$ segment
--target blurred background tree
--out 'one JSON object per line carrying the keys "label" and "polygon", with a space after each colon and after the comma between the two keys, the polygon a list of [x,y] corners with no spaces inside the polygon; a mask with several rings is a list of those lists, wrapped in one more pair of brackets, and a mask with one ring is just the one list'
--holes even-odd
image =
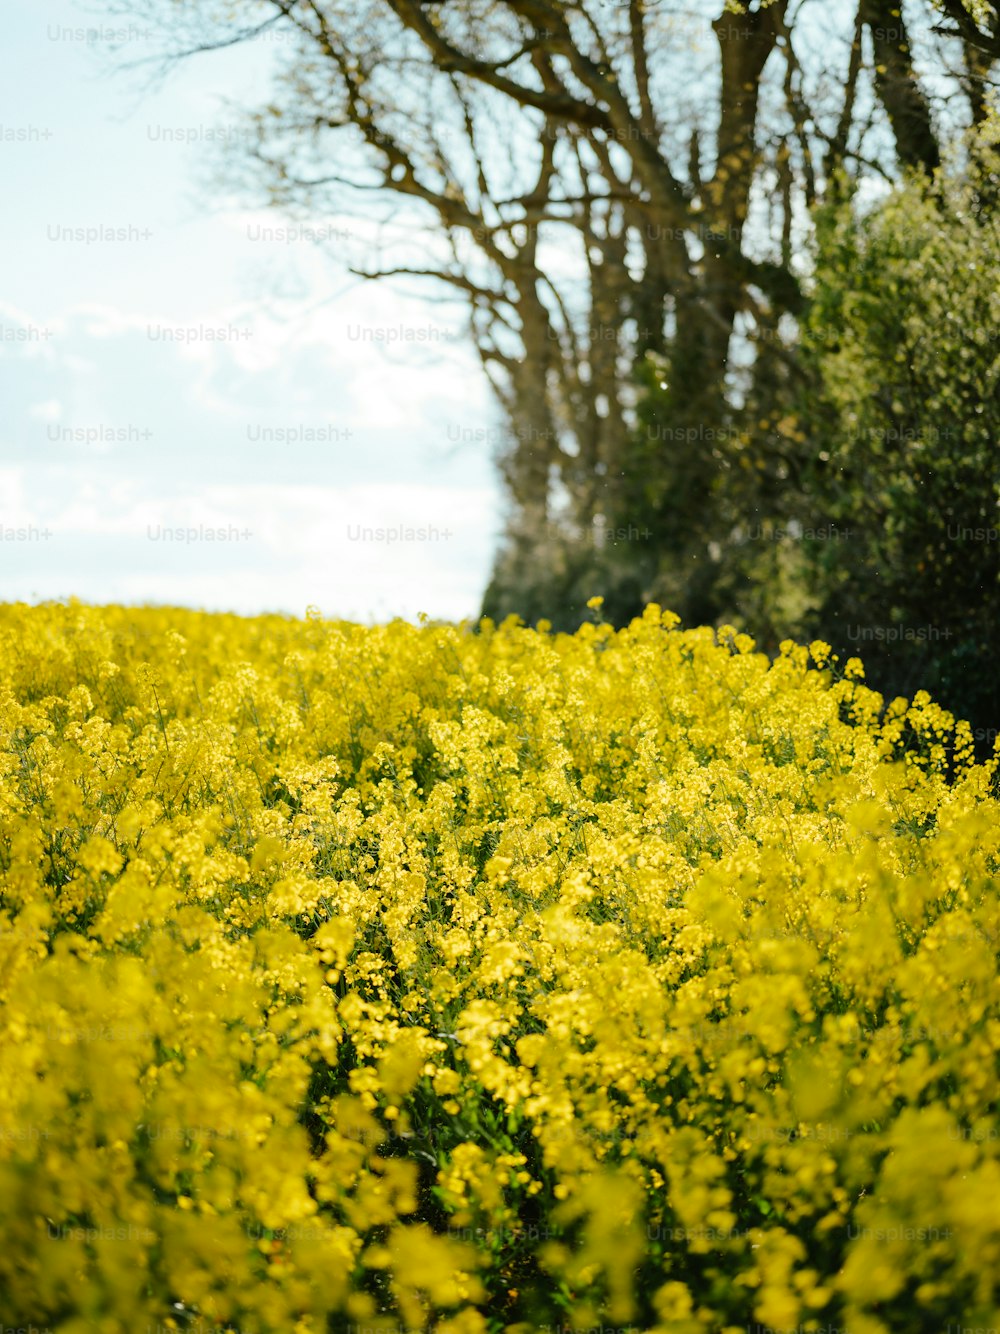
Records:
{"label": "blurred background tree", "polygon": [[[976,513],[987,527],[996,491],[994,388],[996,311],[987,293],[989,175],[934,184],[943,159],[991,123],[992,71],[1000,50],[1000,12],[985,0],[720,0],[699,15],[677,0],[110,0],[109,6],[160,24],[167,62],[283,31],[272,91],[245,112],[250,145],[230,152],[227,180],[248,204],[269,203],[301,223],[346,216],[370,221],[346,248],[350,269],[368,279],[428,281],[460,303],[504,420],[499,463],[508,496],[505,532],[481,612],[576,628],[597,591],[612,622],[624,622],[655,598],[691,623],[739,622],[766,647],[806,629],[836,642],[912,619],[953,631],[933,671],[944,691],[988,631],[989,613],[975,612],[973,588],[994,599],[993,551],[946,537],[948,523]],[[882,640],[858,641],[857,651],[879,666]],[[917,677],[930,666],[901,641]],[[971,215],[958,196],[985,190]],[[852,537],[814,536],[832,523]]]}

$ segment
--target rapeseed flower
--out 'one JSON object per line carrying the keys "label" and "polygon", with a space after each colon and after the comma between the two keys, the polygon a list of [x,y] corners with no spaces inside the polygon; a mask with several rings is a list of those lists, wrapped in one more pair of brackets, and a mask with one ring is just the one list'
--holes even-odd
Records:
{"label": "rapeseed flower", "polygon": [[322,620],[57,604],[0,606],[0,1312],[5,1325],[124,1334],[150,1327],[309,1334],[356,1328],[476,1334],[601,1326],[651,1334],[841,1328],[864,1334],[1000,1324],[1000,1131],[995,1087],[1000,1024],[997,759],[975,764],[970,733],[925,695],[886,701],[824,643],[784,644],[773,662],[733,628],[687,630],[656,605],[615,633],[596,599],[576,636],[521,624],[357,626]]}

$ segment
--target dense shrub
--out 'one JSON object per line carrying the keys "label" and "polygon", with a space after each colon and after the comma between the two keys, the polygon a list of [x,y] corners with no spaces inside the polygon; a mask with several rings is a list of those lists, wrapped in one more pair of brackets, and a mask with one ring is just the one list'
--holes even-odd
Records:
{"label": "dense shrub", "polygon": [[864,653],[870,676],[884,689],[909,695],[921,685],[982,729],[1000,727],[1000,678],[988,667],[1000,651],[1000,215],[995,207],[1000,161],[995,150],[979,146],[968,161],[941,171],[932,185],[913,178],[859,220],[844,206],[821,216],[820,263],[801,355],[812,376],[799,400],[799,428],[810,444],[807,486],[820,500],[820,511],[849,538],[810,547],[809,592],[815,610],[800,630],[822,634],[840,648]]}

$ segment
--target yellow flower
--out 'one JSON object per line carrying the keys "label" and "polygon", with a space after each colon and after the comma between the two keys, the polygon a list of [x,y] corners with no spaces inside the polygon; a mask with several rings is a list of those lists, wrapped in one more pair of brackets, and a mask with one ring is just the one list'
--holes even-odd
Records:
{"label": "yellow flower", "polygon": [[[773,662],[733,627],[687,629],[655,603],[623,630],[591,623],[572,636],[521,623],[376,625],[67,604],[0,606],[0,1194],[0,1284],[13,1324],[78,1322],[98,1308],[115,1325],[315,1330],[350,1325],[476,1334],[492,1328],[627,1326],[645,1312],[678,1334],[832,1324],[883,1334],[888,1307],[902,1329],[952,1309],[989,1322],[1000,1259],[995,1071],[1000,1038],[997,762],[975,764],[971,733],[922,692],[884,704],[853,659],[838,673],[827,643],[784,644]],[[537,1263],[548,1286],[524,1282]]]}

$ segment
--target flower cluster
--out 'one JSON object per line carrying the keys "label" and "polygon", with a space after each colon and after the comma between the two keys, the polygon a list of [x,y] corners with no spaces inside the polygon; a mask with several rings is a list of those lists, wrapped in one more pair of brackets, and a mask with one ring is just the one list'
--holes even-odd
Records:
{"label": "flower cluster", "polygon": [[684,630],[655,604],[624,630],[589,622],[572,636],[518,623],[363,627],[324,620],[69,604],[0,606],[0,1323],[78,1333],[146,1330],[499,1332],[596,1328],[676,1334],[839,1328],[859,1334],[1000,1325],[1000,1123],[998,1119],[1000,837],[994,761],[974,763],[970,731],[923,696],[886,702],[823,644],[785,644],[773,661],[730,628]]}

